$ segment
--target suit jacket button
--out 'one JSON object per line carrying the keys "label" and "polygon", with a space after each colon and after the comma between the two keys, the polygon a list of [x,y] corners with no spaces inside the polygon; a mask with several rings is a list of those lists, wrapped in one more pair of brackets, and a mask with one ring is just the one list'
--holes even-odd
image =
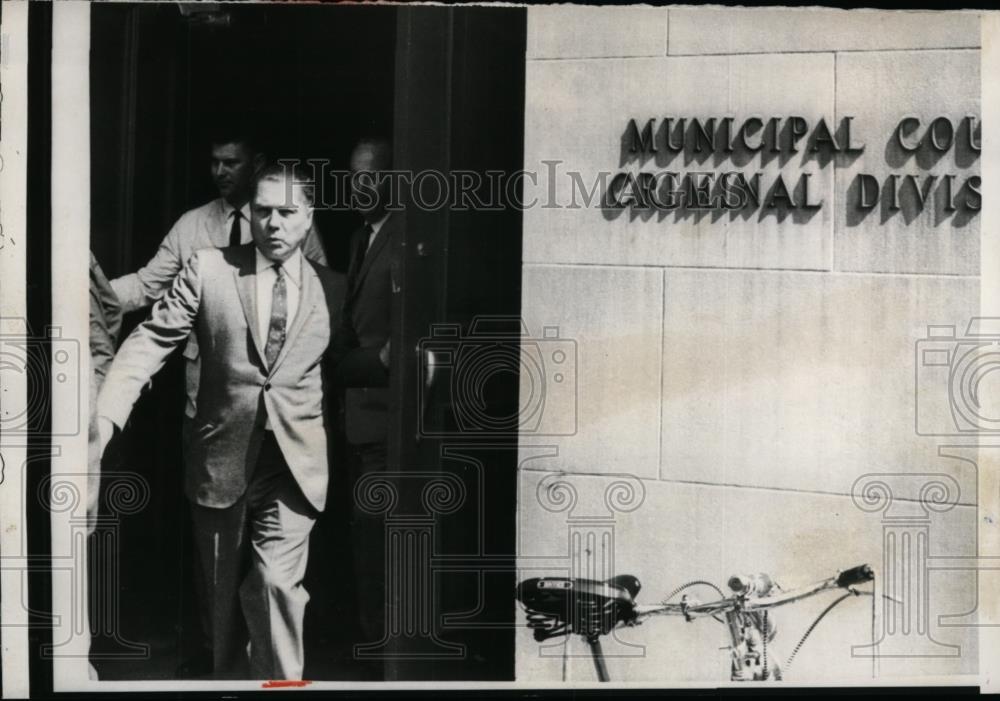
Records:
{"label": "suit jacket button", "polygon": [[266,383],[264,386],[264,390],[268,392],[271,388],[271,384],[270,383]]}

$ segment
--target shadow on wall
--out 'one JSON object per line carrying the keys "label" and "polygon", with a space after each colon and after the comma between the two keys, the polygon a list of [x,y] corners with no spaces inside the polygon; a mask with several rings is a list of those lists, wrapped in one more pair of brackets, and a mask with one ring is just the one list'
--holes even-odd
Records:
{"label": "shadow on wall", "polygon": [[[617,220],[627,209],[630,222],[638,221],[647,222],[655,218],[658,224],[670,219],[674,223],[688,222],[698,226],[708,217],[712,225],[724,219],[730,222],[738,220],[748,221],[755,218],[760,223],[773,216],[779,224],[790,218],[795,225],[809,223],[822,207],[817,202],[818,194],[810,189],[817,186],[811,181],[815,173],[802,173],[791,186],[778,174],[770,178],[755,174],[750,177],[716,177],[724,174],[704,172],[686,174],[661,172],[656,175],[649,173],[639,173],[634,182],[623,185],[623,179],[613,180],[602,196],[601,213],[607,221]],[[627,191],[635,193],[634,200],[627,204],[621,202],[631,197]],[[729,208],[721,203],[728,202],[745,202]],[[700,199],[705,201],[704,205],[697,204]]]}
{"label": "shadow on wall", "polygon": [[906,226],[923,216],[927,225],[936,227],[947,224],[953,227],[964,227],[976,216],[981,205],[979,175],[950,172],[930,173],[948,153],[952,153],[956,170],[974,167],[980,155],[981,121],[967,116],[956,123],[945,117],[939,117],[924,125],[915,117],[903,117],[886,141],[883,151],[885,164],[892,169],[907,169],[920,171],[915,173],[892,173],[881,178],[862,172],[853,178],[846,194],[846,222],[848,227],[858,226],[875,212],[879,211],[879,223],[883,225],[898,217]]}
{"label": "shadow on wall", "polygon": [[846,223],[848,227],[859,226],[875,212],[879,211],[879,224],[883,225],[898,217],[906,226],[923,216],[930,225],[935,227],[947,224],[957,228],[966,226],[978,214],[981,200],[979,176],[957,176],[953,174],[889,174],[880,180],[872,174],[859,173],[853,178],[846,192]]}
{"label": "shadow on wall", "polygon": [[[779,223],[807,224],[821,208],[817,172],[834,162],[842,168],[851,165],[862,152],[853,149],[848,116],[841,120],[835,131],[830,130],[824,118],[812,123],[800,116],[785,119],[750,117],[741,121],[729,118],[651,120],[641,127],[630,122],[620,136],[619,167],[647,168],[634,174],[636,197],[620,197],[623,182],[620,173],[606,190],[602,202],[602,214],[607,221],[616,220],[627,207],[630,221],[684,222],[699,225],[708,217],[709,223],[774,219]],[[799,158],[796,171],[779,174],[772,165],[768,173],[759,172],[772,163],[781,168]],[[625,208],[622,200],[631,200]],[[757,172],[745,171],[748,166]]]}
{"label": "shadow on wall", "polygon": [[651,147],[636,148],[636,133],[629,124],[621,134],[619,168],[631,164],[642,167],[653,166],[657,168],[702,166],[721,169],[727,165],[743,169],[759,158],[759,167],[763,168],[776,161],[779,167],[786,167],[795,157],[800,157],[800,167],[814,161],[822,169],[836,158],[838,167],[849,166],[862,153],[851,150],[851,119],[845,116],[832,132],[823,118],[813,123],[801,117],[773,118],[748,117],[744,120],[709,118],[704,120],[681,118],[663,118],[647,133],[643,125],[640,136]]}
{"label": "shadow on wall", "polygon": [[950,151],[954,152],[955,166],[962,169],[971,167],[979,159],[980,153],[978,149],[981,142],[981,121],[966,117],[956,124],[944,117],[940,117],[924,126],[914,117],[904,117],[899,123],[886,143],[884,151],[885,162],[889,167],[897,169],[905,167],[913,162],[920,170],[929,170],[936,166],[943,156]]}
{"label": "shadow on wall", "polygon": [[[701,224],[707,217],[712,225],[722,220],[764,221],[772,217],[779,223],[807,224],[818,213],[818,193],[809,191],[814,172],[801,172],[809,164],[820,170],[834,164],[839,168],[850,167],[863,153],[851,139],[851,117],[843,117],[832,132],[823,118],[813,123],[795,116],[783,119],[750,117],[739,122],[731,118],[650,120],[641,127],[631,121],[620,136],[619,167],[641,168],[627,185],[621,173],[612,180],[602,199],[602,214],[607,221],[618,219],[627,208],[630,220]],[[880,226],[897,219],[907,225],[923,217],[927,226],[965,227],[976,215],[981,205],[980,176],[950,173],[928,173],[951,151],[956,169],[971,168],[979,158],[981,122],[973,116],[954,121],[942,116],[923,124],[915,117],[903,117],[884,146],[884,161],[891,169],[918,168],[920,173],[894,173],[881,178],[866,173],[855,176],[845,194],[846,226],[859,226],[878,210]],[[795,174],[751,173],[741,169],[754,166],[759,169],[774,163],[782,169],[798,157]]]}

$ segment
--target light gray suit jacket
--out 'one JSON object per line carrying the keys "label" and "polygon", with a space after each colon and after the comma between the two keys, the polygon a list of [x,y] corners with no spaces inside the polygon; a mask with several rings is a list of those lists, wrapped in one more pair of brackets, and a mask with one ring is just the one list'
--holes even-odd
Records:
{"label": "light gray suit jacket", "polygon": [[[139,271],[113,279],[110,283],[126,313],[152,305],[168,291],[174,279],[194,252],[203,248],[220,248],[228,246],[231,221],[227,219],[224,200],[217,198],[182,215],[163,239],[155,255]],[[186,417],[195,417],[200,373],[197,336],[192,333],[182,353],[186,359],[186,390],[187,396]],[[328,264],[317,230],[314,225],[308,233],[302,247],[303,255],[324,266]]]}
{"label": "light gray suit jacket", "polygon": [[170,352],[194,332],[201,350],[201,376],[195,417],[185,459],[185,491],[191,500],[203,506],[223,508],[234,504],[244,493],[256,461],[267,418],[283,455],[306,498],[318,511],[324,508],[328,483],[327,418],[321,362],[329,349],[332,329],[337,328],[344,291],[343,277],[311,261],[304,264],[298,312],[289,324],[286,339],[272,368],[267,367],[257,323],[255,287],[255,253],[253,243],[237,247],[197,251],[147,318],[122,345],[107,376],[98,401],[98,413],[123,427],[146,381],[161,368]]}

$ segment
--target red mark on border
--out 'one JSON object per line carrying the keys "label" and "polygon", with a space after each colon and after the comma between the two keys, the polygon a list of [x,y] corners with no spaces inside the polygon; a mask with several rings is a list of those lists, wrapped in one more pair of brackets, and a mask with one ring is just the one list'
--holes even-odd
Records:
{"label": "red mark on border", "polygon": [[261,687],[265,689],[286,688],[300,688],[311,684],[311,681],[301,680],[271,680],[263,683]]}

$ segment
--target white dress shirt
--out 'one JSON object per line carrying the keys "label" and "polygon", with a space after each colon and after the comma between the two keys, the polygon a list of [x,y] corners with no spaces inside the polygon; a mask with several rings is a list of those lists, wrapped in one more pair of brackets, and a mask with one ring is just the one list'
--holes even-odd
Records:
{"label": "white dress shirt", "polygon": [[240,218],[240,244],[249,243],[252,238],[250,228],[250,207],[248,202],[237,210],[225,200],[222,200],[222,206],[225,219],[225,224],[224,228],[227,233],[231,231],[232,223],[232,218],[238,210]]}
{"label": "white dress shirt", "polygon": [[[220,248],[229,246],[233,207],[220,197],[182,215],[163,239],[155,255],[138,271],[113,279],[110,283],[122,306],[122,314],[152,305],[165,294],[184,265],[197,250],[211,247]],[[195,416],[200,375],[199,354],[196,334],[191,333],[184,354],[188,361],[185,373],[187,401],[185,413],[190,419]],[[314,226],[307,235],[301,251],[309,259],[324,265],[327,261]],[[248,243],[252,238],[250,223],[250,204],[241,207],[241,242]]]}
{"label": "white dress shirt", "polygon": [[[270,326],[273,289],[277,276],[274,262],[264,256],[259,249],[255,248],[256,260],[256,302],[259,337],[266,347]],[[287,314],[285,324],[286,336],[298,309],[302,279],[302,257],[301,248],[298,248],[281,266],[285,278]],[[265,427],[266,430],[273,430],[268,417]]]}
{"label": "white dress shirt", "polygon": [[380,230],[387,220],[391,213],[387,212],[376,222],[369,224],[372,230],[369,236],[368,242],[366,250],[369,248]]}
{"label": "white dress shirt", "polygon": [[[223,198],[218,198],[181,216],[165,237],[153,258],[137,272],[125,275],[109,281],[119,299],[125,313],[152,305],[169,289],[177,275],[196,250],[209,247],[225,247],[229,245],[233,208]],[[327,261],[314,226],[308,234],[301,250],[307,258],[327,266]],[[241,241],[246,244],[252,240],[250,224],[250,204],[241,207]]]}

